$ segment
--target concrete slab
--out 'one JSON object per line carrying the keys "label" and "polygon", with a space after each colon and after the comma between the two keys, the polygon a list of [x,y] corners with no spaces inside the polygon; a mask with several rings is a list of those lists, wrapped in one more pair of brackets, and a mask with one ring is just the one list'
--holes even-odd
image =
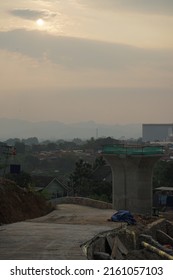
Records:
{"label": "concrete slab", "polygon": [[58,209],[43,217],[35,219],[2,226],[0,228],[0,260],[24,260],[41,259],[62,260],[67,259],[71,260],[86,259],[80,247],[82,243],[92,238],[97,234],[120,226],[120,224],[109,222],[106,220],[112,215],[114,210],[108,209],[97,209],[89,207],[76,205],[59,205]]}

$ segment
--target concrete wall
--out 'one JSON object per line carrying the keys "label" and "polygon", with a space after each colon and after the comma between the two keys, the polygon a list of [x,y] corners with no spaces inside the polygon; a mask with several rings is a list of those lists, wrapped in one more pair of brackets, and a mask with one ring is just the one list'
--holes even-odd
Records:
{"label": "concrete wall", "polygon": [[151,214],[152,212],[152,177],[153,169],[154,165],[161,156],[138,156],[116,155],[104,155],[104,156],[111,166],[112,171],[113,185],[113,208],[117,210],[121,210],[122,209],[131,211],[132,213]]}
{"label": "concrete wall", "polygon": [[63,197],[52,200],[51,201],[52,203],[56,205],[57,204],[77,204],[85,206],[89,206],[91,207],[103,209],[112,209],[112,205],[111,203],[107,203],[105,202],[92,199],[81,197],[70,197],[66,196],[68,197]]}

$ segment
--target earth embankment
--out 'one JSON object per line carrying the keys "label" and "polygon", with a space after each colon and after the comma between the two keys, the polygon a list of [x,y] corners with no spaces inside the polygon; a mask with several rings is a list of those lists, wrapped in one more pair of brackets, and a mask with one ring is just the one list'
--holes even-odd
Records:
{"label": "earth embankment", "polygon": [[32,191],[27,189],[23,189],[18,186],[12,181],[2,178],[0,178],[0,224],[7,224],[34,218],[42,216],[47,214],[53,210],[51,205],[46,203],[45,199],[38,194],[33,192]]}

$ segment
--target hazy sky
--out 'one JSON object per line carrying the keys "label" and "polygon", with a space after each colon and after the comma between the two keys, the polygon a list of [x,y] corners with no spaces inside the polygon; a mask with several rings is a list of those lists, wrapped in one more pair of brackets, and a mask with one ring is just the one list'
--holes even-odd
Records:
{"label": "hazy sky", "polygon": [[1,1],[0,36],[0,117],[16,118],[34,121],[55,120],[67,123],[92,120],[100,123],[119,124],[129,123],[172,122],[173,98],[173,0],[167,0],[31,0],[7,0]]}

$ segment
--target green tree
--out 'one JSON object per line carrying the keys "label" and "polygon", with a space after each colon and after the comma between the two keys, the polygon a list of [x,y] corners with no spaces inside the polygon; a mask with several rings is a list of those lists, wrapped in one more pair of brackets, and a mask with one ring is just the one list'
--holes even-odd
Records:
{"label": "green tree", "polygon": [[70,180],[69,184],[71,188],[72,187],[74,195],[84,195],[86,196],[88,194],[90,186],[90,179],[92,172],[92,165],[82,159],[76,162],[76,163],[74,172],[70,175]]}
{"label": "green tree", "polygon": [[103,201],[111,203],[112,201],[112,184],[110,182],[100,181],[94,182],[93,180],[92,185],[92,190],[89,196],[89,197],[94,199]]}
{"label": "green tree", "polygon": [[98,167],[104,166],[106,163],[106,162],[103,157],[104,156],[99,156],[98,158],[97,156],[93,165],[93,168],[94,170]]}
{"label": "green tree", "polygon": [[168,162],[166,168],[164,172],[165,181],[165,185],[171,187],[173,186],[173,161],[169,161],[171,162]]}
{"label": "green tree", "polygon": [[[108,202],[112,202],[112,184],[108,182],[101,181],[94,181],[92,178],[93,169],[92,165],[82,159],[80,159],[80,160],[76,162],[75,170],[74,171],[70,176],[69,186],[73,189],[73,194],[75,195],[87,197],[91,198]],[[104,158],[100,157],[96,159],[96,165],[100,164],[101,165],[105,164]]]}
{"label": "green tree", "polygon": [[11,180],[15,182],[16,182],[16,184],[23,188],[25,188],[29,187],[30,184],[32,184],[32,179],[30,174],[22,171],[23,172],[21,172],[18,174],[14,174],[8,173],[6,176],[6,178]]}
{"label": "green tree", "polygon": [[20,153],[24,154],[25,152],[25,143],[21,142],[17,142],[15,143],[16,153]]}
{"label": "green tree", "polygon": [[57,148],[57,144],[53,142],[51,142],[47,144],[46,149],[48,151],[55,151]]}
{"label": "green tree", "polygon": [[36,156],[31,155],[33,154],[30,154],[26,155],[26,156],[23,161],[23,164],[27,170],[29,172],[33,171],[36,167],[37,169],[40,163],[39,160]]}
{"label": "green tree", "polygon": [[154,168],[153,175],[153,185],[154,187],[165,186],[173,186],[173,161],[164,161],[160,160],[155,166]]}

